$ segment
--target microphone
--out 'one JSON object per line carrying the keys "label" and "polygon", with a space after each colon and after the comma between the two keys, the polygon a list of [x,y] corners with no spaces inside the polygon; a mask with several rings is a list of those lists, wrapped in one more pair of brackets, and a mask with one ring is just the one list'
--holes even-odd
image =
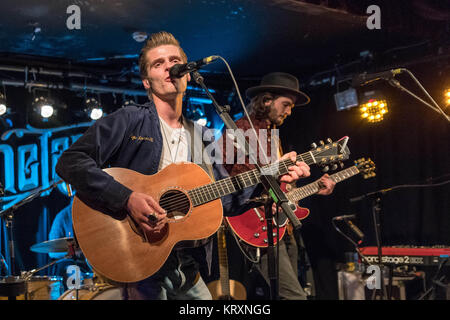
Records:
{"label": "microphone", "polygon": [[364,235],[362,231],[355,225],[350,221],[345,220],[348,225],[357,236],[361,239],[365,238],[364,237]]}
{"label": "microphone", "polygon": [[366,72],[358,75],[354,76],[352,80],[352,87],[363,86],[372,82],[380,79],[389,80],[393,78],[398,74],[399,74],[405,70],[401,68],[396,68],[398,69],[394,69],[382,72],[377,73],[367,74]]}
{"label": "microphone", "polygon": [[352,219],[356,218],[356,215],[352,214],[354,215],[346,215],[336,216],[331,219],[339,221],[341,220]]}
{"label": "microphone", "polygon": [[184,76],[184,75],[193,71],[197,71],[198,70],[203,66],[208,64],[214,61],[220,57],[218,56],[213,55],[199,60],[190,62],[183,64],[176,64],[170,68],[169,73],[171,78],[180,78]]}

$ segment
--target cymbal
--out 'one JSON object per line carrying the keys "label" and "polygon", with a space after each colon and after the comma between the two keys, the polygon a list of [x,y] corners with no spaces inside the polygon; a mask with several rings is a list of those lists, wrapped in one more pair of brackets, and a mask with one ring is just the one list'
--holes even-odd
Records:
{"label": "cymbal", "polygon": [[72,237],[64,237],[66,238],[62,238],[46,241],[39,243],[35,244],[29,248],[31,251],[39,253],[61,253],[68,252],[70,247],[75,245],[74,240]]}

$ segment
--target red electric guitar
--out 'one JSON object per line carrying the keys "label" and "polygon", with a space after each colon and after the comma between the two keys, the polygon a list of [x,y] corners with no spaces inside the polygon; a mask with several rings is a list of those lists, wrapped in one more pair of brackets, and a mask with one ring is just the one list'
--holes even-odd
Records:
{"label": "red electric guitar", "polygon": [[[236,235],[242,240],[248,244],[255,247],[267,247],[268,245],[264,207],[260,207],[251,209],[240,215],[233,217],[226,217],[228,224]],[[330,176],[333,181],[337,183],[345,180],[359,173],[361,173],[365,179],[375,176],[375,165],[370,159],[366,160],[363,158],[356,161],[354,166],[338,172]],[[293,203],[298,203],[298,201],[316,193],[321,189],[317,181],[301,187],[291,190],[287,192],[283,184],[281,189],[286,193],[286,197]],[[282,212],[278,218],[278,222],[274,220],[274,225],[279,225],[279,239],[282,239],[286,231],[286,226],[288,219]],[[309,214],[309,209],[298,206],[295,212],[297,218],[301,220],[306,218]],[[277,237],[274,232],[274,244],[277,244]]]}

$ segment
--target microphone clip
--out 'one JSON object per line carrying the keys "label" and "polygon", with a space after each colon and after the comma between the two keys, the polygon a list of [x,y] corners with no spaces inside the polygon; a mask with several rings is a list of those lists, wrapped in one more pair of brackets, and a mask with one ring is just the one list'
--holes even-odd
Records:
{"label": "microphone clip", "polygon": [[267,194],[264,194],[259,197],[249,198],[251,199],[246,200],[246,203],[257,203],[264,204],[271,199]]}

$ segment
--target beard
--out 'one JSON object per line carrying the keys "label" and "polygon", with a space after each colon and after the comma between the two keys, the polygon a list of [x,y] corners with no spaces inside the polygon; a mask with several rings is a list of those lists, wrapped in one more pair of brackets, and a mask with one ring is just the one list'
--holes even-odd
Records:
{"label": "beard", "polygon": [[273,109],[269,112],[268,117],[269,121],[273,124],[277,126],[281,126],[283,123],[285,119],[285,117],[279,114]]}

